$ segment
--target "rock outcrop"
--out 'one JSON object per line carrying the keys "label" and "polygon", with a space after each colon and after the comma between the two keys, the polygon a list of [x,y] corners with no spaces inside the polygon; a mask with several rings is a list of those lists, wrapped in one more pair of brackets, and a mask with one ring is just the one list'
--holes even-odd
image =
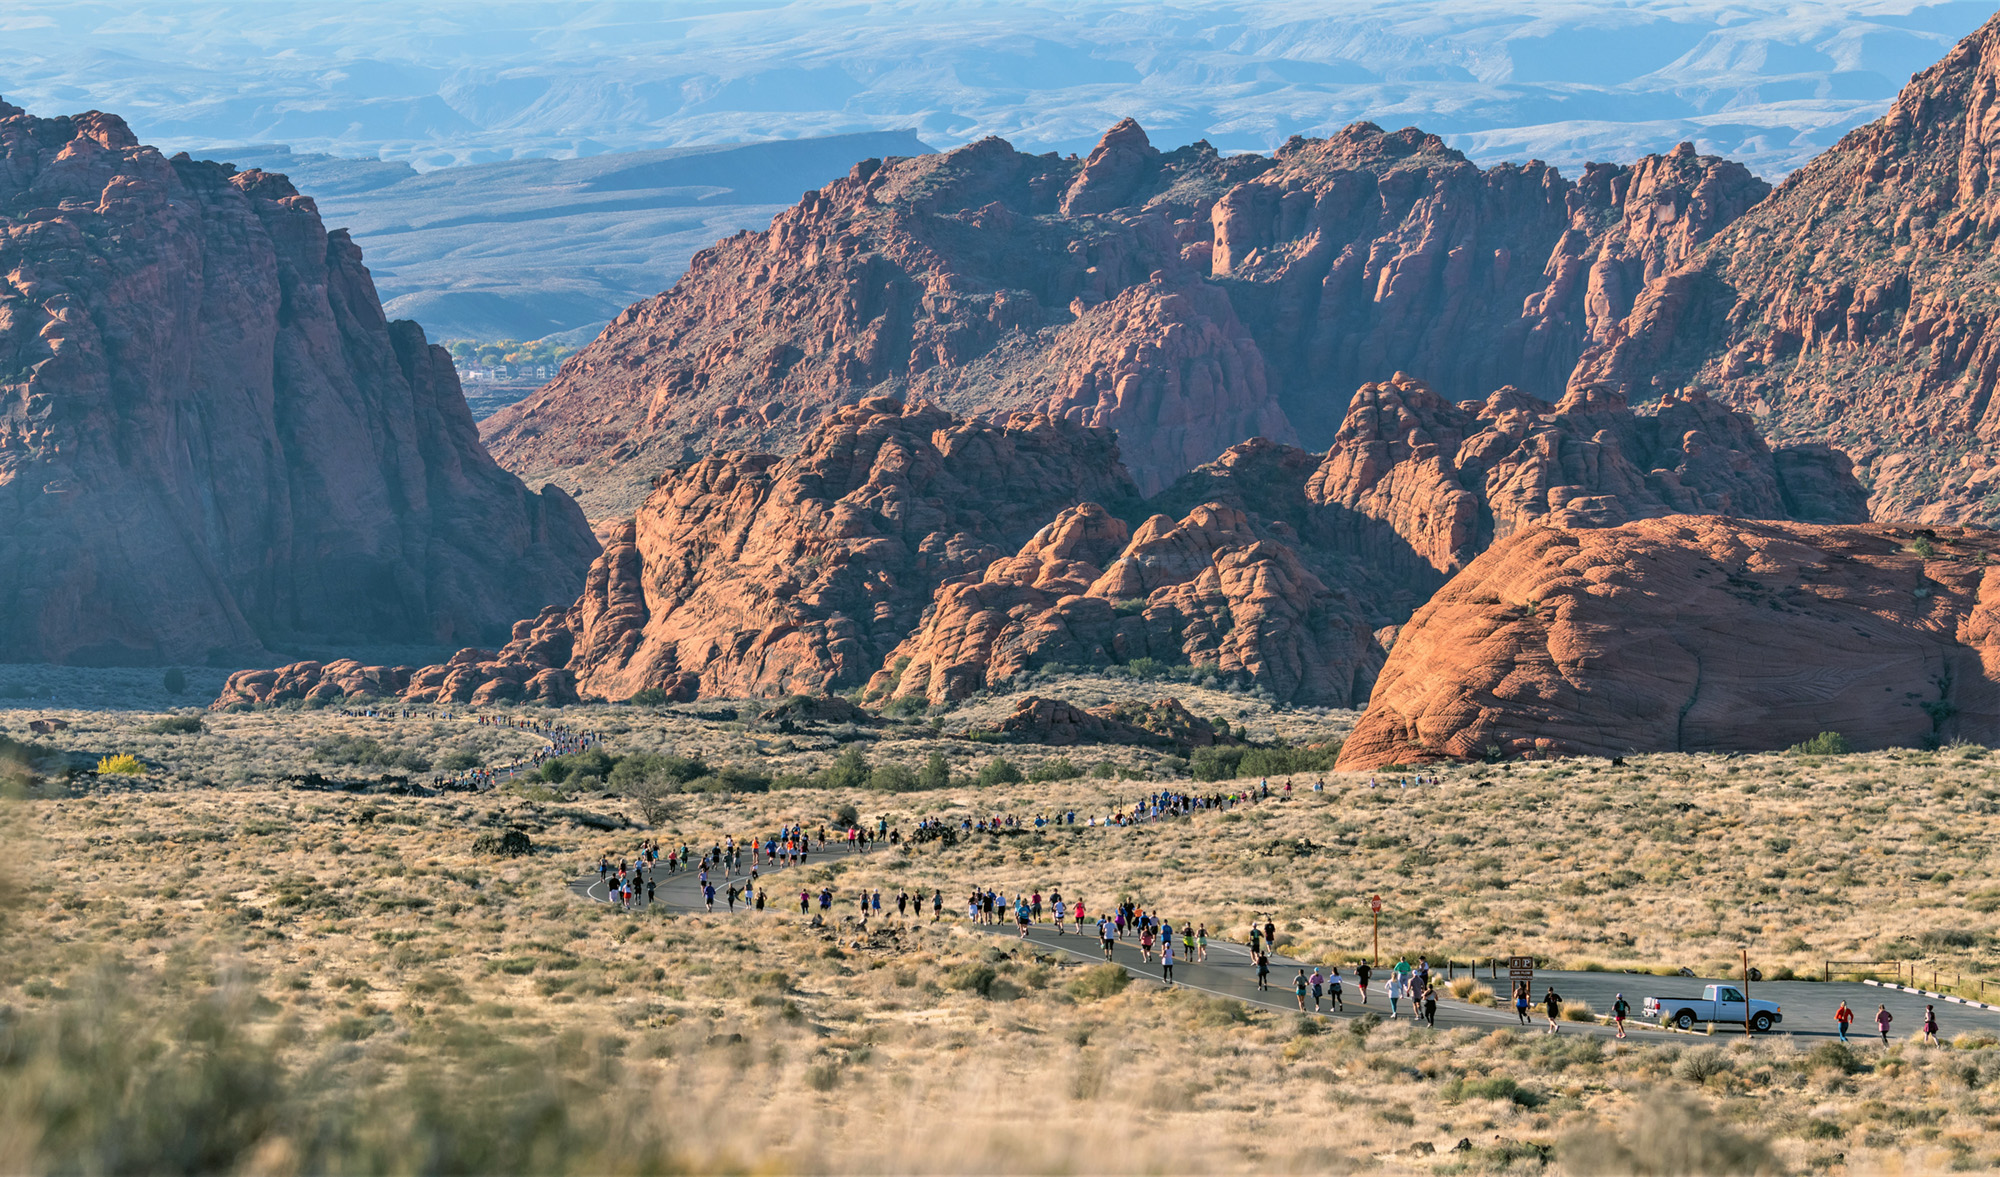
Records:
{"label": "rock outcrop", "polygon": [[1792,447],[1774,454],[1759,437],[1750,418],[1696,394],[1669,394],[1643,414],[1633,412],[1620,394],[1595,386],[1573,389],[1555,406],[1505,387],[1480,402],[1451,404],[1400,372],[1391,380],[1358,391],[1332,449],[1307,481],[1304,500],[1323,509],[1313,538],[1419,582],[1440,583],[1498,540],[1530,526],[1601,527],[1667,514],[1698,513],[1833,523],[1865,521],[1865,496],[1844,456],[1823,446]]}
{"label": "rock outcrop", "polygon": [[1226,734],[1219,735],[1208,721],[1192,715],[1177,698],[1165,697],[1148,704],[1109,704],[1087,709],[1059,700],[1030,695],[1020,700],[1011,714],[981,732],[1012,741],[1053,746],[1103,744],[1172,747],[1184,754],[1194,748],[1237,742]]}
{"label": "rock outcrop", "polygon": [[1823,442],[1851,454],[1870,487],[1875,518],[1934,523],[2000,522],[2000,463],[1990,451],[2000,432],[2000,313],[1991,296],[2000,279],[2000,190],[1993,182],[2000,141],[2000,18],[1995,18],[1910,82],[1883,118],[1855,130],[1785,182],[1766,202],[1695,249],[1687,262],[1647,282],[1629,315],[1578,366],[1573,383],[1611,383],[1636,398],[1689,388],[1753,411],[1773,440]]}
{"label": "rock outcrop", "polygon": [[793,457],[738,453],[712,456],[664,474],[635,519],[620,531],[591,570],[584,594],[566,615],[574,649],[568,663],[583,694],[620,700],[648,687],[733,697],[819,694],[862,684],[913,627],[939,582],[982,569],[1032,534],[1037,524],[1081,497],[1121,503],[1135,495],[1110,434],[1026,414],[1001,423],[965,422],[933,407],[872,400],[834,413]]}
{"label": "rock outcrop", "polygon": [[38,119],[0,101],[0,660],[139,664],[249,657],[280,641],[460,643],[497,638],[512,619],[574,596],[597,546],[576,506],[560,489],[533,494],[483,450],[448,357],[412,323],[386,321],[358,249],[281,176],[159,154],[110,114]]}
{"label": "rock outcrop", "polygon": [[1752,751],[1785,747],[1836,730],[1858,747],[1914,746],[1960,738],[1991,744],[2000,733],[2000,535],[1975,529],[1916,530],[1879,525],[1829,526],[1673,515],[1599,530],[1544,526],[1519,532],[1477,558],[1401,629],[1363,717],[1342,749],[1340,769],[1439,760],[1674,751]]}
{"label": "rock outcrop", "polygon": [[385,699],[400,696],[407,688],[415,667],[366,665],[350,658],[326,663],[306,661],[271,669],[239,671],[231,675],[211,709],[218,710],[268,706],[291,701],[338,702],[353,698]]}
{"label": "rock outcrop", "polygon": [[1261,687],[1283,702],[1354,707],[1365,697],[1380,657],[1362,611],[1346,594],[1331,590],[1303,565],[1296,552],[1243,511],[1215,504],[1200,505],[1179,522],[1157,514],[1132,531],[1094,502],[1067,509],[1012,558],[993,560],[982,571],[944,582],[921,622],[870,683],[869,694],[878,698],[920,696],[934,704],[954,701],[1045,664],[1097,668],[1144,658],[1171,665],[1210,665],[1215,672]]}
{"label": "rock outcrop", "polygon": [[1482,169],[1432,136],[1359,123],[1326,140],[1295,140],[1273,156],[1222,156],[1204,142],[1162,153],[1127,119],[1084,160],[1022,154],[996,138],[919,159],[869,160],[776,218],[768,232],[739,234],[698,255],[673,290],[629,308],[548,387],[485,423],[487,441],[509,469],[577,486],[593,518],[618,518],[638,504],[658,468],[720,447],[789,451],[836,407],[881,392],[930,400],[963,415],[1028,410],[1115,430],[1139,486],[1149,493],[1247,437],[1329,445],[1354,388],[1397,368],[1417,373],[1450,398],[1478,397],[1509,383],[1553,399],[1585,347],[1608,333],[1642,287],[1724,228],[1768,190],[1741,166],[1683,149],[1629,166],[1593,165],[1572,182],[1539,162]]}

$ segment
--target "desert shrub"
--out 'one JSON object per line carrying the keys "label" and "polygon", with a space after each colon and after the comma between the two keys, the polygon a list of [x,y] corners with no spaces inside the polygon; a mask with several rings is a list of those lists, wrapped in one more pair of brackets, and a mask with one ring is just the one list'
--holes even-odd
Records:
{"label": "desert shrub", "polygon": [[1117,774],[1117,767],[1112,761],[1100,761],[1091,769],[1090,776],[1095,779],[1114,779]]}
{"label": "desert shrub", "polygon": [[659,706],[664,705],[671,701],[669,695],[664,689],[657,687],[647,687],[636,692],[625,701],[630,705],[647,706]]}
{"label": "desert shrub", "polygon": [[117,754],[100,758],[95,769],[99,775],[136,775],[146,772],[145,766],[137,757],[130,754]]}
{"label": "desert shrub", "polygon": [[772,777],[758,770],[734,765],[722,765],[713,769],[706,775],[680,785],[676,791],[694,794],[760,793],[769,791],[773,785]]}
{"label": "desert shrub", "polygon": [[1238,763],[1237,772],[1238,777],[1265,777],[1331,770],[1341,747],[1336,743],[1316,748],[1302,748],[1282,747],[1248,749]]}
{"label": "desert shrub", "polygon": [[980,786],[987,786],[1021,782],[1024,778],[1019,769],[1003,758],[995,757],[982,767],[977,778]]}
{"label": "desert shrub", "polygon": [[554,757],[543,762],[538,776],[545,782],[566,784],[578,788],[588,782],[605,780],[614,769],[616,760],[600,749],[592,748],[580,752]]}
{"label": "desert shrub", "polygon": [[1598,1019],[1598,1015],[1586,1001],[1572,1000],[1563,1005],[1561,1016],[1563,1020],[1575,1022],[1593,1022]]}
{"label": "desert shrub", "polygon": [[1787,750],[1793,754],[1808,755],[1845,755],[1854,751],[1853,746],[1838,732],[1822,732],[1811,739],[1791,747]]}
{"label": "desert shrub", "polygon": [[199,734],[205,731],[203,719],[198,715],[164,717],[149,724],[143,729],[148,733],[165,735],[186,734]]}
{"label": "desert shrub", "polygon": [[859,821],[859,812],[853,804],[843,804],[834,812],[834,825],[838,828],[843,830],[857,825]]}
{"label": "desert shrub", "polygon": [[1048,782],[1074,779],[1082,775],[1081,771],[1065,757],[1060,756],[1035,766],[1029,774],[1029,780],[1036,782]]}
{"label": "desert shrub", "polygon": [[399,767],[412,772],[427,772],[431,764],[418,750],[389,747],[370,737],[347,735],[323,740],[314,745],[313,754],[320,761],[333,764],[388,768]]}
{"label": "desert shrub", "polygon": [[1493,989],[1470,975],[1456,978],[1449,982],[1448,990],[1454,998],[1481,1006],[1495,1006],[1496,999]]}
{"label": "desert shrub", "polygon": [[456,772],[477,768],[481,763],[481,757],[474,749],[467,747],[459,747],[448,752],[433,764],[437,769],[447,772]]}
{"label": "desert shrub", "polygon": [[1741,1136],[1698,1107],[1657,1097],[1643,1102],[1615,1125],[1599,1123],[1580,1127],[1561,1140],[1557,1150],[1564,1170],[1579,1174],[1629,1174],[1646,1176],[1751,1174],[1767,1171],[1772,1159],[1764,1143]]}
{"label": "desert shrub", "polygon": [[1235,779],[1239,765],[1245,753],[1245,749],[1238,747],[1217,747],[1194,748],[1189,760],[1189,768],[1195,780],[1209,782]]}
{"label": "desert shrub", "polygon": [[[1190,758],[1190,769],[1196,780],[1213,781],[1269,777],[1330,770],[1339,753],[1338,743],[1316,748],[1222,746],[1195,749]],[[1226,720],[1218,719],[1214,722],[1219,732],[1227,732]]]}
{"label": "desert shrub", "polygon": [[163,689],[168,693],[176,696],[184,693],[187,687],[186,674],[178,667],[170,667],[165,672],[162,679]]}
{"label": "desert shrub", "polygon": [[984,998],[997,1001],[1012,1000],[1020,996],[1020,988],[987,964],[971,963],[959,967],[947,975],[946,982],[951,988],[973,992]]}
{"label": "desert shrub", "polygon": [[1865,1066],[1860,1057],[1849,1045],[1836,1041],[1819,1043],[1806,1057],[1805,1064],[1808,1068],[1831,1068],[1846,1074],[1859,1073]]}
{"label": "desert shrub", "polygon": [[879,791],[897,793],[913,791],[919,787],[918,776],[903,764],[884,764],[874,768],[869,777],[869,787]]}
{"label": "desert shrub", "polygon": [[949,762],[940,752],[932,751],[918,775],[918,783],[921,788],[931,790],[946,788],[950,785],[951,773]]}
{"label": "desert shrub", "polygon": [[840,753],[828,767],[817,774],[818,783],[823,787],[841,789],[859,789],[868,786],[873,770],[859,747],[850,745]]}
{"label": "desert shrub", "polygon": [[1524,1087],[1511,1077],[1500,1076],[1482,1079],[1453,1080],[1445,1085],[1446,1098],[1504,1100],[1525,1108],[1538,1107],[1546,1099],[1541,1092],[1531,1087]]}
{"label": "desert shrub", "polygon": [[1681,1078],[1694,1083],[1704,1083],[1714,1076],[1733,1069],[1733,1062],[1719,1049],[1707,1048],[1692,1051],[1681,1057],[1674,1071]]}
{"label": "desert shrub", "polygon": [[1113,996],[1123,991],[1130,983],[1131,977],[1124,968],[1109,962],[1091,967],[1068,984],[1067,991],[1073,997],[1084,1000],[1098,1000]]}
{"label": "desert shrub", "polygon": [[890,700],[883,708],[884,713],[892,716],[905,717],[920,715],[928,709],[928,700],[924,695],[908,694]]}
{"label": "desert shrub", "polygon": [[659,781],[675,787],[711,775],[711,767],[698,756],[688,758],[675,755],[640,752],[617,759],[606,778],[607,785],[615,791],[624,793],[641,781]]}
{"label": "desert shrub", "polygon": [[1922,933],[1918,938],[1918,943],[1922,948],[1933,951],[1976,947],[1981,942],[1982,936],[1975,931],[1964,929],[1935,929]]}
{"label": "desert shrub", "polygon": [[529,836],[521,829],[510,829],[501,833],[485,832],[474,839],[473,853],[512,857],[532,853],[533,845]]}

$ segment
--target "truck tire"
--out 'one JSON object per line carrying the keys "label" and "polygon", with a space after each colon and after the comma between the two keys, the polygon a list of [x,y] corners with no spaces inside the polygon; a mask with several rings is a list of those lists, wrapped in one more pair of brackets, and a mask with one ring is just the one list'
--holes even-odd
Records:
{"label": "truck tire", "polygon": [[1684,1009],[1675,1014],[1674,1025],[1681,1030],[1691,1030],[1697,1022],[1696,1014],[1690,1009]]}
{"label": "truck tire", "polygon": [[1771,1015],[1765,1011],[1754,1014],[1751,1020],[1751,1027],[1754,1032],[1763,1033],[1771,1031],[1773,1023]]}

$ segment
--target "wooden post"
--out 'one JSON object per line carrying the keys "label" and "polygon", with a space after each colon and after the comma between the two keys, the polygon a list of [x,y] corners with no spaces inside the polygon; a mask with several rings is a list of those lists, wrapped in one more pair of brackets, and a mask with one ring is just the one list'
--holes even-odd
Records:
{"label": "wooden post", "polygon": [[1744,1025],[1747,1039],[1751,1032],[1750,976],[1746,949],[1742,951],[1745,1007],[1744,1015],[1745,1019]]}

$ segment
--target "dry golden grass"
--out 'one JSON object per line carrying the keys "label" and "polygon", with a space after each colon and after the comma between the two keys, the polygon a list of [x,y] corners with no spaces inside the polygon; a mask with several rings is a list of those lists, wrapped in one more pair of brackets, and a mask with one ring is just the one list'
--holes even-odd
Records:
{"label": "dry golden grass", "polygon": [[[1149,783],[1090,779],[900,794],[813,791],[679,796],[658,830],[597,828],[637,817],[632,803],[591,790],[560,797],[539,787],[418,798],[295,791],[275,783],[328,741],[361,735],[435,763],[461,747],[518,756],[534,738],[452,720],[360,721],[318,711],[213,716],[203,736],[147,735],[158,714],[74,712],[62,746],[92,756],[132,751],[154,767],[136,782],[78,783],[76,797],[9,802],[0,1009],[0,1172],[129,1167],[306,1172],[345,1169],[972,1171],[1498,1171],[1657,1172],[1950,1170],[2000,1164],[2000,1046],[1979,1034],[1940,1050],[1803,1047],[1784,1037],[1689,1047],[1387,1025],[1361,1032],[1141,983],[1099,999],[1070,983],[1086,969],[955,927],[884,929],[859,946],[785,916],[626,915],[577,900],[565,885],[600,854],[629,853],[642,836],[700,844],[854,808],[907,829],[921,815],[1115,811]],[[1254,913],[1275,912],[1294,953],[1350,953],[1367,936],[1366,893],[1389,899],[1384,948],[1465,957],[1528,951],[1580,965],[1713,968],[1748,940],[1767,972],[1837,958],[1917,955],[1968,977],[1994,975],[1996,780],[1982,749],[1840,757],[1646,757],[1618,769],[1601,763],[1449,769],[1440,788],[1366,790],[1366,778],[1328,776],[1329,791],[1240,809],[1134,829],[1078,828],[813,864],[807,877],[893,891],[1061,888],[1099,907],[1123,894],[1238,935]],[[608,733],[612,752],[663,747],[726,761],[768,742],[838,740],[602,707],[565,714]],[[950,749],[956,763],[1098,759],[1098,751],[969,746],[911,722],[862,741],[875,761]],[[474,854],[477,835],[518,824],[540,849],[519,860]],[[1103,750],[1129,771],[1165,772],[1157,753]],[[755,751],[811,768],[829,748]],[[24,737],[28,713],[3,713],[0,732]]]}

